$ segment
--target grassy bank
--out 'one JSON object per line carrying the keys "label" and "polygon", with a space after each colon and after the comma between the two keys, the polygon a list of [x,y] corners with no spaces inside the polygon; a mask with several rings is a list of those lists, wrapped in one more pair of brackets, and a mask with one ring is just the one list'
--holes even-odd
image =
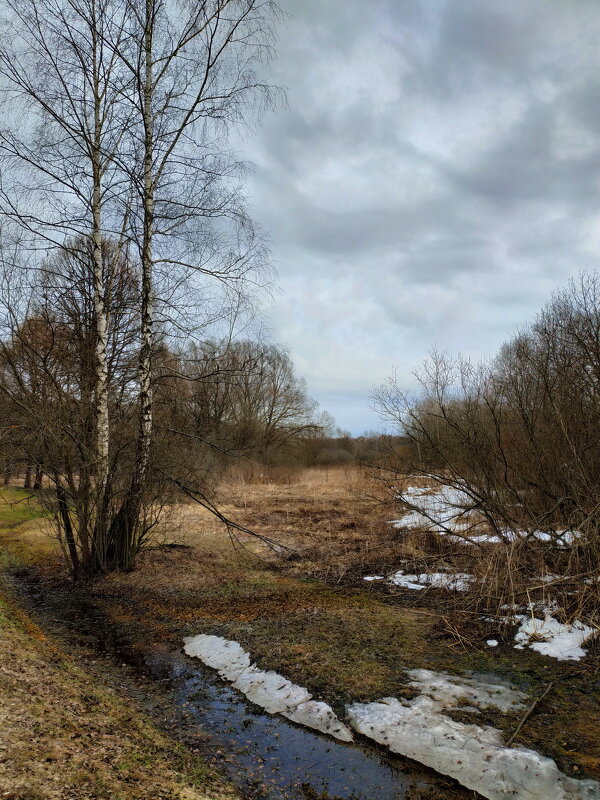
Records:
{"label": "grassy bank", "polygon": [[[147,800],[154,797],[175,800],[224,800],[235,796],[199,757],[161,733],[135,705],[60,649],[16,603],[0,573],[0,796],[14,800]],[[51,541],[44,531],[44,519],[39,508],[21,490],[2,492],[3,501],[0,507],[0,560],[2,572],[25,562],[48,561],[54,551]]]}

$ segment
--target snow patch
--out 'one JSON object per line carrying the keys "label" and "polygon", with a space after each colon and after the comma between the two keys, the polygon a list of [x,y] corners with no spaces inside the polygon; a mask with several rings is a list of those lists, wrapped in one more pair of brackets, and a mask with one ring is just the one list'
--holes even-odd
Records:
{"label": "snow patch", "polygon": [[202,634],[184,639],[184,651],[190,656],[199,658],[203,663],[217,670],[220,676],[229,681],[251,701],[271,714],[279,713],[293,721],[330,735],[342,741],[352,741],[352,734],[349,728],[340,721],[331,708],[325,703],[312,700],[312,696],[305,688],[295,685],[282,676],[272,671],[263,671],[250,663],[250,656],[237,642],[214,636]]}
{"label": "snow patch", "polygon": [[502,684],[495,684],[461,676],[455,676],[445,673],[438,673],[424,669],[410,670],[408,674],[412,679],[409,684],[437,702],[441,708],[448,709],[457,707],[463,701],[468,700],[470,705],[486,708],[493,706],[504,712],[522,708],[527,696],[523,693]]}
{"label": "snow patch", "polygon": [[207,635],[199,635],[194,637],[188,637],[184,639],[184,650],[187,655],[198,658],[206,665],[216,670],[223,679],[233,682],[246,670],[250,667],[250,656],[236,641],[225,640],[220,637]]}
{"label": "snow patch", "polygon": [[312,696],[305,688],[295,685],[275,672],[270,671],[266,672],[254,666],[250,666],[239,675],[233,684],[234,688],[242,692],[250,701],[263,708],[270,714],[283,713],[291,713],[301,704],[310,700]]}
{"label": "snow patch", "polygon": [[[475,579],[472,575],[464,573],[433,573],[407,574],[402,570],[395,572],[388,580],[388,583],[404,588],[415,590],[422,590],[428,587],[439,588],[444,588],[453,591],[467,591],[471,582]],[[363,581],[374,581],[385,580],[384,576],[364,576]]]}
{"label": "snow patch", "polygon": [[588,626],[577,620],[571,624],[562,624],[552,616],[546,615],[543,620],[531,616],[517,615],[514,619],[521,623],[515,637],[515,649],[522,649],[527,647],[547,656],[562,660],[578,660],[586,656],[586,651],[581,647],[595,632],[594,628]]}
{"label": "snow patch", "polygon": [[477,502],[469,495],[467,487],[463,488],[437,483],[435,487],[421,487],[409,486],[398,495],[399,499],[404,501],[409,508],[400,519],[389,521],[397,529],[409,529],[418,528],[442,535],[447,535],[454,541],[469,544],[497,544],[503,542],[508,543],[527,538],[549,543],[564,549],[568,548],[581,536],[581,532],[563,529],[552,531],[503,531],[501,536],[487,532],[485,519],[477,509]]}
{"label": "snow patch", "polygon": [[495,647],[499,644],[498,640],[492,639],[488,639],[490,640],[486,640],[486,644],[491,647]]}
{"label": "snow patch", "polygon": [[600,796],[600,784],[593,781],[578,781],[563,775],[552,760],[526,748],[509,748],[504,745],[500,731],[493,728],[457,722],[440,712],[440,704],[424,695],[407,702],[392,698],[383,698],[380,702],[350,705],[347,710],[352,726],[360,733],[388,747],[391,751],[416,760],[437,771],[452,777],[468,788],[478,792],[489,800],[506,800],[507,795],[517,797],[521,800],[598,800]]}
{"label": "snow patch", "polygon": [[283,716],[299,724],[313,728],[346,742],[352,741],[352,735],[348,727],[339,720],[329,705],[322,702],[311,700],[300,704],[292,711],[284,712]]}
{"label": "snow patch", "polygon": [[482,707],[495,706],[504,711],[523,707],[524,695],[508,687],[422,670],[416,670],[409,673],[413,679],[411,684],[424,692],[411,701],[388,697],[373,703],[357,703],[347,707],[350,723],[357,731],[387,747],[392,751],[413,759],[454,778],[468,788],[477,791],[490,800],[505,800],[508,795],[527,800],[600,800],[600,786],[597,782],[571,779],[560,772],[554,761],[526,748],[509,748],[503,742],[501,732],[494,728],[456,722],[444,713],[448,708],[456,708],[461,701],[468,700],[471,704]]}
{"label": "snow patch", "polygon": [[435,490],[425,487],[407,487],[400,496],[400,500],[406,498],[407,504],[412,507],[398,520],[390,521],[396,528],[424,528],[430,531],[443,534],[453,531],[461,532],[476,527],[482,521],[472,513],[474,501],[466,492],[461,489],[442,484],[438,484]]}
{"label": "snow patch", "polygon": [[420,590],[429,586],[435,588],[445,588],[452,591],[468,591],[470,582],[474,580],[472,575],[464,573],[434,573],[406,574],[401,570],[394,574],[388,581],[394,585],[415,590]]}

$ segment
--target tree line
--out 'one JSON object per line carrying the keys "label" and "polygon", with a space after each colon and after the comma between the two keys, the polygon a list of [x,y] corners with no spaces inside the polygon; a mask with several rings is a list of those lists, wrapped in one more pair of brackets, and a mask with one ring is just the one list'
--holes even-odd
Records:
{"label": "tree line", "polygon": [[[270,448],[294,415],[264,401],[259,421],[248,422],[249,396],[257,385],[242,387],[240,374],[258,376],[282,388],[291,366],[284,353],[264,346],[230,343],[251,314],[253,298],[267,282],[267,248],[246,211],[243,189],[244,166],[227,145],[230,127],[253,123],[260,111],[275,103],[277,92],[261,78],[271,54],[277,5],[267,0],[5,0],[0,38],[0,78],[3,83],[4,125],[0,132],[0,188],[2,288],[0,391],[6,412],[2,443],[6,454],[22,453],[26,464],[44,472],[53,489],[55,519],[75,573],[92,574],[114,568],[131,569],[140,542],[154,523],[152,500],[159,481],[175,480],[180,486],[210,471],[220,449]],[[167,435],[187,440],[186,470],[177,471],[168,453]],[[226,384],[236,411],[220,412],[218,391],[206,389],[217,376],[236,376],[236,381],[218,381],[222,393]],[[304,409],[294,423],[298,429],[311,423]],[[216,422],[224,434],[225,441],[213,441]],[[201,429],[193,421],[206,412]]]}
{"label": "tree line", "polygon": [[401,450],[388,446],[384,466],[390,484],[403,487],[407,475],[452,486],[461,491],[465,510],[482,514],[495,537],[508,545],[539,546],[541,532],[549,553],[563,550],[565,530],[575,534],[574,546],[569,552],[569,568],[583,574],[596,572],[600,541],[600,273],[584,274],[557,293],[529,325],[507,342],[495,357],[479,365],[435,351],[419,373],[420,391],[412,394],[403,389],[396,375],[375,393],[381,414],[404,432],[409,445]]}

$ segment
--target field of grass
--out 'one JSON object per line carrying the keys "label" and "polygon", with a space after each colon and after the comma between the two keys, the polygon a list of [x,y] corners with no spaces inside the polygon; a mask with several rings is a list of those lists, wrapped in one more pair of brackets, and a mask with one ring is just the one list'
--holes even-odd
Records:
{"label": "field of grass", "polygon": [[[563,772],[600,778],[600,735],[594,722],[600,713],[598,664],[592,657],[582,662],[559,662],[529,650],[515,651],[509,630],[504,635],[495,624],[482,621],[478,615],[452,615],[452,597],[444,590],[387,593],[350,576],[366,564],[394,566],[397,545],[386,522],[394,513],[355,470],[307,470],[293,482],[221,486],[221,510],[240,523],[297,548],[300,555],[290,560],[275,558],[253,539],[247,539],[247,550],[234,551],[225,531],[201,508],[183,505],[172,536],[187,548],[156,547],[142,554],[135,573],[109,576],[94,584],[93,595],[132,640],[147,641],[149,636],[176,649],[185,635],[211,633],[240,641],[262,668],[275,670],[324,699],[342,713],[344,702],[398,695],[405,683],[407,669],[424,668],[454,672],[492,673],[511,681],[535,699],[554,680],[554,690],[518,734],[517,743],[535,748],[557,760]],[[484,719],[510,735],[519,721],[513,717],[490,713]],[[484,643],[493,634],[502,644],[492,649]],[[336,547],[340,564],[336,573]]]}
{"label": "field of grass", "polygon": [[50,522],[44,510],[30,491],[15,487],[3,487],[0,491],[0,564],[6,565],[7,560],[24,564],[28,564],[45,560],[56,560],[60,554],[60,549],[52,533]]}
{"label": "field of grass", "polygon": [[[160,543],[143,552],[133,573],[109,575],[85,586],[81,594],[96,604],[133,648],[155,643],[180,651],[183,636],[211,632],[240,641],[262,668],[275,670],[332,704],[342,714],[345,702],[405,694],[406,670],[421,667],[461,674],[465,672],[490,673],[507,679],[534,698],[542,694],[551,680],[554,688],[520,731],[516,743],[536,749],[555,759],[563,771],[574,776],[600,777],[599,678],[597,661],[561,662],[512,647],[511,637],[475,616],[451,614],[452,599],[445,590],[388,593],[359,579],[362,571],[384,565],[393,568],[399,552],[393,529],[387,523],[395,511],[358,470],[308,470],[282,482],[231,482],[220,487],[220,509],[234,520],[297,549],[293,558],[277,558],[255,539],[246,538],[244,549],[234,549],[223,527],[201,507],[186,504],[174,510]],[[486,712],[479,720],[503,729],[508,738],[518,724],[515,716]],[[22,528],[15,547],[33,545]],[[501,646],[491,649],[484,643],[493,631]],[[48,568],[45,579],[59,581]]]}

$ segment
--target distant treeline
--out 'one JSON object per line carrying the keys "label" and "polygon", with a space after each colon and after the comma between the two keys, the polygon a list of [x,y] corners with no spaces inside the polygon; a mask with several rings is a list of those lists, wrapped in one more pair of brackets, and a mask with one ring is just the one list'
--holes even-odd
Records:
{"label": "distant treeline", "polygon": [[391,449],[400,449],[409,445],[409,440],[402,436],[390,436],[377,433],[368,433],[355,437],[346,432],[339,432],[333,436],[314,436],[304,439],[298,455],[298,462],[303,466],[309,467],[316,466],[344,466],[348,465],[367,466],[379,463],[382,453],[387,453]]}

